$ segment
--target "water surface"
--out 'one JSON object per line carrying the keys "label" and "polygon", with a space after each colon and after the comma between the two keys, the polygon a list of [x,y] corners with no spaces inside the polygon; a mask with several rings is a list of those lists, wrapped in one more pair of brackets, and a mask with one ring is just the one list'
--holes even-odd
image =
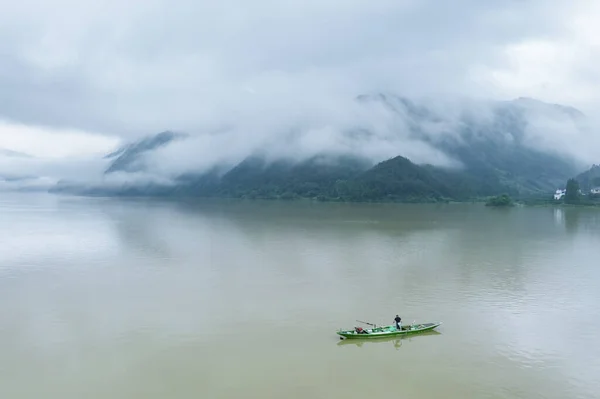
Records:
{"label": "water surface", "polygon": [[[477,205],[386,205],[224,201],[174,202],[92,199],[32,195],[0,197],[0,397],[25,399],[114,398],[335,398],[392,397],[441,398],[595,398],[600,390],[600,317],[600,212],[593,209],[526,208],[492,209]],[[335,330],[357,326],[356,319],[390,325],[398,312],[405,323],[439,321],[445,323],[434,333],[410,338],[358,343],[338,340]]]}

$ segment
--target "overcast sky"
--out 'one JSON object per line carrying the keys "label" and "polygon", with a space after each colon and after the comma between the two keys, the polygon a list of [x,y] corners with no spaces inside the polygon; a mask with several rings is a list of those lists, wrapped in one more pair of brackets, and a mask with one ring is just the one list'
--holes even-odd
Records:
{"label": "overcast sky", "polygon": [[176,0],[83,1],[79,0],[21,0],[0,2],[0,147],[40,155],[63,156],[106,152],[124,138],[128,139],[169,129],[192,132],[220,126],[255,115],[281,117],[293,110],[296,119],[316,110],[326,110],[361,93],[384,90],[411,96],[466,96],[478,98],[507,99],[523,96],[572,105],[590,113],[598,102],[600,78],[600,3],[596,0],[262,0],[224,0],[220,1]]}

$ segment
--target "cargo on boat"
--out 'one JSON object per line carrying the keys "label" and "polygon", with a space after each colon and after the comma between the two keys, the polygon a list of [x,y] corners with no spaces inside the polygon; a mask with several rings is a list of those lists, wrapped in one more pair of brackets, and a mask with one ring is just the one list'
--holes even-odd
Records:
{"label": "cargo on boat", "polygon": [[440,322],[433,323],[426,323],[403,326],[399,329],[394,325],[383,326],[364,329],[357,327],[352,330],[340,330],[336,333],[341,336],[341,339],[363,339],[387,337],[418,333],[426,331],[431,331],[443,323]]}

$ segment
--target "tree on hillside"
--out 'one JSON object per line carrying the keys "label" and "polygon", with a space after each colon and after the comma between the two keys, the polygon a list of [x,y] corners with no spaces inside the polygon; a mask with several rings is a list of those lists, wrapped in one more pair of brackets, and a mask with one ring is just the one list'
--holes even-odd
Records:
{"label": "tree on hillside", "polygon": [[579,183],[574,179],[570,179],[567,181],[566,188],[566,192],[564,197],[565,203],[574,203],[578,202],[580,198],[580,194],[579,189],[580,191]]}
{"label": "tree on hillside", "polygon": [[486,202],[486,206],[499,207],[509,207],[514,205],[512,198],[508,195],[506,194],[502,194],[504,195],[496,196],[491,198]]}

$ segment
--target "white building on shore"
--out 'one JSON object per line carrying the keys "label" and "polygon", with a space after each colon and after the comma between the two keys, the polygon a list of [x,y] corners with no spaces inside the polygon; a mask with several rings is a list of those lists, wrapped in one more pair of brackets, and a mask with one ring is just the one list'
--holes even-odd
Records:
{"label": "white building on shore", "polygon": [[566,189],[557,189],[554,195],[554,199],[556,200],[560,200],[566,193]]}

